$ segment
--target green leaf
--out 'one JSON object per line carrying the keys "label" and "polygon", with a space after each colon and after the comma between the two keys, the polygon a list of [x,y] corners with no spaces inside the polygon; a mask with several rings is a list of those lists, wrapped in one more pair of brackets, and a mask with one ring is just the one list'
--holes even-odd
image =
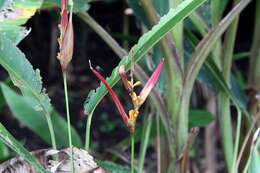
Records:
{"label": "green leaf", "polygon": [[13,42],[0,32],[0,64],[6,69],[9,74],[13,83],[21,90],[24,96],[29,97],[35,101],[34,104],[35,108],[39,108],[45,112],[49,112],[50,106],[50,100],[48,96],[42,87],[42,83],[39,70],[33,70],[33,67],[25,57],[25,55],[15,46]]}
{"label": "green leaf", "polygon": [[[209,54],[209,58],[206,59],[198,75],[198,80],[202,81],[203,82],[216,91],[221,91],[225,93],[238,102],[240,106],[243,110],[246,110],[246,97],[244,92],[243,92],[241,87],[234,76],[234,75],[231,74],[230,87],[228,85],[225,81],[223,75],[210,55]],[[187,31],[187,35],[189,40],[192,47],[195,47],[196,43],[197,45],[199,41],[195,35],[190,32]],[[188,57],[191,55],[187,52],[185,52]]]}
{"label": "green leaf", "polygon": [[[46,142],[51,145],[51,139],[47,123],[45,119],[45,117],[42,111],[36,111],[33,106],[32,102],[33,100],[27,97],[19,96],[21,95],[16,94],[13,90],[3,83],[0,84],[0,85],[5,99],[12,112],[14,117],[18,119],[20,123],[21,123],[30,129],[38,135]],[[54,128],[55,135],[58,147],[64,147],[68,146],[68,141],[67,126],[66,122],[56,111],[51,108],[52,109],[51,114],[51,118]],[[72,129],[72,140],[74,145],[81,148],[82,144],[80,138],[75,129]]]}
{"label": "green leaf", "polygon": [[29,34],[30,30],[27,30],[25,27],[15,26],[16,25],[8,26],[5,25],[3,26],[2,27],[0,23],[0,33],[1,33],[7,37],[16,45],[24,38]]}
{"label": "green leaf", "polygon": [[189,128],[198,127],[206,127],[208,125],[214,120],[213,115],[209,112],[201,110],[191,110],[189,114]]}
{"label": "green leaf", "polygon": [[0,162],[3,161],[5,161],[9,156],[10,158],[10,153],[9,149],[4,143],[0,141]]}
{"label": "green leaf", "polygon": [[[198,74],[201,69],[203,64],[206,60],[210,52],[214,47],[215,44],[227,28],[232,22],[241,12],[248,4],[251,0],[243,0],[235,6],[217,26],[206,35],[203,39],[198,45],[195,50],[196,50],[191,57],[187,65],[186,72],[185,70],[186,77],[184,82],[185,84],[184,88],[186,91],[186,96],[183,96],[184,100],[189,98],[195,81]],[[233,93],[229,93],[229,96],[231,96],[232,101],[236,104],[246,113],[248,113],[246,111],[240,103],[232,94]],[[230,92],[230,90],[227,91]]]}
{"label": "green leaf", "polygon": [[213,58],[209,58],[205,61],[204,68],[206,68],[202,70],[202,73],[204,73],[204,77],[208,78],[212,86],[212,87],[229,95],[232,100],[239,105],[240,108],[244,111],[246,111],[246,97],[241,87],[238,83],[234,75],[231,75],[230,86],[229,88],[228,84],[225,81],[223,76],[216,64],[212,59]]}
{"label": "green leaf", "polygon": [[0,140],[3,142],[18,154],[26,161],[34,167],[38,172],[43,173],[50,173],[42,167],[35,157],[28,152],[11,134],[6,130],[4,126],[0,123]]}
{"label": "green leaf", "polygon": [[[87,0],[74,0],[73,10],[75,13],[80,12],[86,12],[89,8],[90,7]],[[61,1],[59,0],[44,0],[42,7],[43,9],[46,8],[60,7]]]}
{"label": "green leaf", "polygon": [[[175,10],[171,9],[166,15],[161,18],[158,24],[153,27],[150,31],[146,33],[140,38],[138,42],[132,49],[134,53],[133,55],[135,63],[137,63],[155,44],[159,42],[162,37],[168,32],[179,22],[183,20],[204,2],[206,0],[184,0]],[[97,105],[106,94],[107,90],[103,84],[94,91],[93,89],[89,94],[84,104],[84,109],[86,114],[93,112]],[[129,70],[131,61],[130,54],[128,56],[122,59],[117,67],[114,69],[110,78],[107,78],[107,82],[113,87],[119,80],[118,67],[124,63],[126,70]]]}
{"label": "green leaf", "polygon": [[114,163],[112,162],[106,161],[96,160],[97,164],[104,169],[110,172],[115,173],[128,173],[131,171],[128,168]]}
{"label": "green leaf", "polygon": [[9,26],[11,25],[16,26],[25,24],[28,19],[32,16],[33,16],[37,9],[38,9],[41,7],[43,0],[7,0],[3,2],[0,11],[0,19],[1,23],[0,24],[0,28],[3,26]]}

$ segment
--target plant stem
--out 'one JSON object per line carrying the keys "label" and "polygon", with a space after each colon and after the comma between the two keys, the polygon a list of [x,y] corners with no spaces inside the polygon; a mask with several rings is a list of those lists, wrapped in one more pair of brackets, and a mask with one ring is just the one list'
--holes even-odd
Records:
{"label": "plant stem", "polygon": [[[234,144],[232,136],[232,126],[231,117],[230,104],[230,100],[229,96],[225,93],[220,93],[219,96],[219,119],[221,130],[224,152],[225,158],[229,172],[231,172],[232,168],[232,163],[234,159],[233,157],[234,155],[234,149],[233,144]],[[231,69],[232,63],[233,53],[235,42],[237,27],[238,25],[239,15],[238,15],[231,24],[228,28],[225,37],[225,44],[222,63],[223,67],[223,76],[225,80],[225,81],[228,85],[230,83],[230,79]],[[238,0],[234,0],[235,4]]]}
{"label": "plant stem", "polygon": [[145,157],[146,153],[149,140],[151,130],[152,122],[152,118],[151,120],[152,115],[150,114],[147,119],[145,119],[146,121],[144,122],[146,122],[144,126],[144,130],[142,136],[141,146],[140,151],[138,162],[138,173],[142,173],[143,168],[144,164]]}
{"label": "plant stem", "polygon": [[70,115],[69,110],[68,92],[67,87],[67,79],[66,72],[63,72],[64,89],[65,96],[66,108],[67,122],[68,134],[69,142],[70,152],[71,156],[70,154],[71,162],[71,169],[72,173],[74,173],[74,169],[73,156],[73,147],[72,143],[71,130]]}
{"label": "plant stem", "polygon": [[237,123],[236,134],[236,138],[234,152],[233,158],[232,171],[231,173],[236,173],[238,168],[236,166],[237,157],[238,153],[239,143],[240,135],[241,123],[242,115],[241,117],[241,112],[237,106],[238,115],[237,118]]}
{"label": "plant stem", "polygon": [[[180,22],[173,28],[172,33],[173,38],[174,42],[175,42],[179,57],[180,57],[180,63],[183,70],[184,66],[183,52],[183,21]],[[176,8],[182,1],[183,0],[169,0],[170,7],[172,8]]]}
{"label": "plant stem", "polygon": [[57,148],[56,143],[54,130],[53,126],[49,112],[45,111],[44,111],[48,126],[50,134],[52,146],[52,147],[55,151]]}
{"label": "plant stem", "polygon": [[88,115],[86,127],[86,132],[85,136],[86,134],[85,139],[85,150],[87,150],[88,152],[90,145],[90,136],[91,124],[93,113],[92,111],[92,113]]}
{"label": "plant stem", "polygon": [[134,144],[135,146],[134,139],[134,134],[131,134],[131,173],[134,173]]}
{"label": "plant stem", "polygon": [[[217,26],[219,22],[221,17],[220,10],[220,1],[218,0],[212,0],[211,3],[211,15],[212,25],[213,27]],[[221,39],[219,38],[216,42],[216,43],[212,51],[213,55],[214,55],[213,58],[219,69],[221,70],[221,59],[220,59],[222,51],[221,53]]]}

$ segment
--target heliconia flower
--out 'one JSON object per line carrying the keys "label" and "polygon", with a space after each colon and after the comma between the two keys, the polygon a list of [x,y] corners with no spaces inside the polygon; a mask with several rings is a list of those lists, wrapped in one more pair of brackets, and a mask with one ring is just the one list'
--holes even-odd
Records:
{"label": "heliconia flower", "polygon": [[126,89],[130,92],[129,95],[131,96],[134,108],[130,110],[128,116],[126,113],[120,101],[113,90],[107,82],[104,77],[101,76],[96,70],[92,68],[91,64],[90,63],[90,68],[97,78],[99,78],[103,84],[104,84],[112,98],[112,99],[116,106],[122,118],[124,123],[128,128],[130,132],[130,133],[134,133],[135,129],[136,119],[139,113],[139,108],[144,102],[155,85],[158,79],[164,63],[164,60],[161,60],[159,64],[145,85],[141,92],[139,96],[133,91],[134,87],[140,83],[138,82],[134,83],[132,79],[130,80],[132,81],[128,81],[126,76],[124,66],[120,66],[119,71],[120,76]]}
{"label": "heliconia flower", "polygon": [[59,60],[63,71],[65,71],[66,70],[68,65],[72,58],[73,53],[74,41],[74,34],[72,20],[72,11],[70,11],[70,16],[68,16],[67,9],[67,0],[61,0],[61,19],[59,27],[60,31],[60,36],[58,40],[60,49],[60,52],[57,57]]}

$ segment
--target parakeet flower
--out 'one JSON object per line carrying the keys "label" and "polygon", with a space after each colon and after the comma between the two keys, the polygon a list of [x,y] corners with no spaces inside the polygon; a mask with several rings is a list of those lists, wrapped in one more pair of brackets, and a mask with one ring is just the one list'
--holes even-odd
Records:
{"label": "parakeet flower", "polygon": [[125,110],[120,101],[113,90],[105,79],[105,78],[100,75],[96,70],[92,68],[91,64],[90,63],[90,68],[97,78],[104,84],[108,91],[119,112],[124,123],[128,128],[130,132],[130,133],[134,133],[135,130],[136,120],[139,114],[139,109],[140,107],[144,102],[147,98],[152,89],[155,85],[158,79],[164,63],[164,60],[162,59],[150,78],[144,86],[139,95],[136,94],[134,90],[135,87],[141,84],[139,81],[134,83],[133,79],[129,80],[128,80],[126,75],[124,66],[120,66],[119,71],[119,73],[123,83],[131,98],[132,99],[133,109],[130,109],[128,114],[126,114]]}

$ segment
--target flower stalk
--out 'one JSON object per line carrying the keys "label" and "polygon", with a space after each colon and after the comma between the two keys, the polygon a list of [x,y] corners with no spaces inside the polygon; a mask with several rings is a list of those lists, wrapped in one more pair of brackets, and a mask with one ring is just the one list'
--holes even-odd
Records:
{"label": "flower stalk", "polygon": [[70,116],[69,105],[68,95],[67,82],[67,78],[66,71],[67,73],[67,68],[72,58],[74,45],[74,34],[72,21],[73,5],[73,0],[69,0],[68,4],[70,7],[69,15],[68,17],[67,6],[67,0],[61,0],[61,21],[59,26],[60,30],[60,36],[58,40],[59,43],[60,51],[57,56],[57,57],[60,62],[61,68],[62,68],[63,78],[64,90],[65,98],[66,110],[67,124],[69,143],[70,150],[71,168],[71,172],[74,173],[73,154],[73,146],[72,141]]}

